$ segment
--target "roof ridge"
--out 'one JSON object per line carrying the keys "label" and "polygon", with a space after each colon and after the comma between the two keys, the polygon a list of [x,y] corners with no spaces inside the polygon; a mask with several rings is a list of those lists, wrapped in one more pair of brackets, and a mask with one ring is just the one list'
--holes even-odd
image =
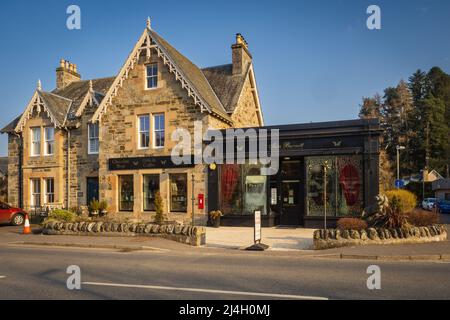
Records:
{"label": "roof ridge", "polygon": [[59,95],[52,92],[42,91],[44,90],[38,90],[39,93],[44,93],[49,94],[54,96],[68,101],[72,103],[73,101],[73,100]]}
{"label": "roof ridge", "polygon": [[211,66],[207,67],[201,68],[201,70],[211,69],[215,69],[220,67],[231,66],[232,66],[232,63],[227,63],[229,64],[224,64]]}

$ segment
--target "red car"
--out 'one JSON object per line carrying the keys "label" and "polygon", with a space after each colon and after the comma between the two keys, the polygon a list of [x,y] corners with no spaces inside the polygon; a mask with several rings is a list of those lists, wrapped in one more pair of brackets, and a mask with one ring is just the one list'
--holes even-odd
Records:
{"label": "red car", "polygon": [[0,203],[0,224],[6,223],[11,224],[15,226],[18,226],[24,224],[25,218],[26,213],[22,209],[18,208],[14,208],[5,203],[1,202]]}

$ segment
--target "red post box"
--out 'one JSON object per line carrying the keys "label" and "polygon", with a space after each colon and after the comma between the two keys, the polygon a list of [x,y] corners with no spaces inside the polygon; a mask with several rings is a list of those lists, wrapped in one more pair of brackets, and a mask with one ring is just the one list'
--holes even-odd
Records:
{"label": "red post box", "polygon": [[198,208],[199,210],[203,210],[204,208],[204,194],[199,194],[198,197]]}

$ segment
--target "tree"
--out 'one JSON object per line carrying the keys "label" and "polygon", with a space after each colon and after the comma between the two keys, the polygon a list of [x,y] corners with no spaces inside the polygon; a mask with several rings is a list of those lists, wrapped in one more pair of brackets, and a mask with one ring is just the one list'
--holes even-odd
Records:
{"label": "tree", "polygon": [[363,102],[361,106],[360,104],[360,108],[359,117],[362,119],[366,119],[375,118],[381,120],[381,116],[382,100],[380,95],[376,94],[373,98],[365,97],[363,97]]}
{"label": "tree", "polygon": [[450,129],[447,124],[447,120],[445,115],[446,111],[446,107],[443,99],[434,97],[431,93],[427,98],[423,100],[424,112],[423,117],[424,115],[423,121],[427,124],[425,144],[425,155],[429,157],[429,163],[424,164],[441,172],[446,172],[446,165],[448,164],[449,140]]}
{"label": "tree", "polygon": [[[410,127],[410,118],[414,108],[411,93],[407,84],[402,79],[396,87],[390,87],[384,90],[383,104],[381,110],[383,121],[383,127],[385,131],[385,135],[384,146],[391,161],[396,161],[396,146],[401,145],[405,146],[409,145],[409,141],[413,132]],[[408,152],[404,152],[404,161],[401,162],[400,166],[403,174],[410,174],[413,170],[412,159],[414,156],[411,151],[407,148]]]}
{"label": "tree", "polygon": [[156,211],[155,219],[155,223],[160,224],[160,225],[164,223],[166,219],[164,212],[164,207],[163,200],[161,196],[160,192],[157,192],[155,198],[155,213]]}

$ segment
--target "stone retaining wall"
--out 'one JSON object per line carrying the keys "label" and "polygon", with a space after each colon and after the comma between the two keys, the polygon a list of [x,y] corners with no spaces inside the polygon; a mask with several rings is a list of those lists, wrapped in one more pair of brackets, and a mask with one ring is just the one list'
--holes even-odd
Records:
{"label": "stone retaining wall", "polygon": [[145,224],[133,223],[92,222],[80,222],[72,223],[51,221],[44,224],[43,229],[43,234],[50,235],[68,235],[91,236],[110,236],[114,237],[141,236],[161,237],[182,243],[194,246],[201,246],[206,244],[206,229],[203,227],[195,227],[171,224],[165,225],[160,225],[149,223]]}
{"label": "stone retaining wall", "polygon": [[338,229],[316,230],[314,233],[314,249],[318,250],[348,246],[378,244],[402,244],[421,243],[443,241],[447,240],[447,231],[445,225],[434,225],[427,227],[419,227],[392,229],[379,229],[371,228],[359,231],[355,230],[342,230]]}

